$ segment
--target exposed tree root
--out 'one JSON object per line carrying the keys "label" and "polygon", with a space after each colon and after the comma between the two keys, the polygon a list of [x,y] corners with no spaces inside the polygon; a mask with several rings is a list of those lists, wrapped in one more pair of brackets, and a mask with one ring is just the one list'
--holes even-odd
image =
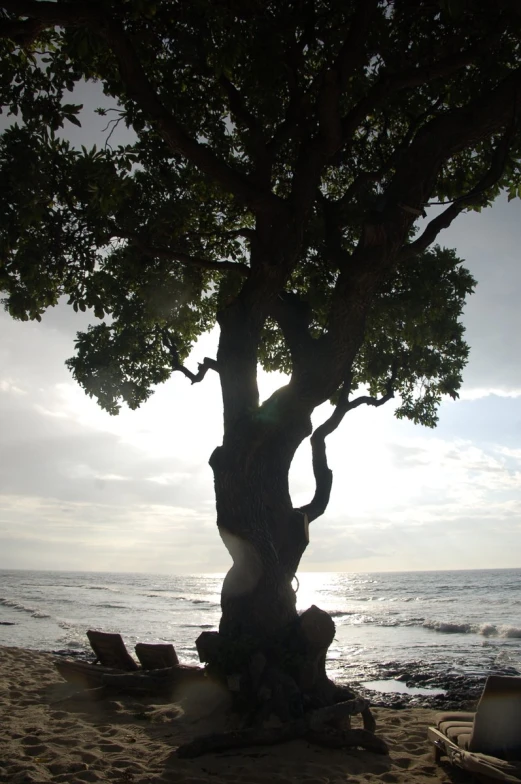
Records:
{"label": "exposed tree root", "polygon": [[[296,720],[274,727],[252,728],[203,736],[179,747],[176,753],[179,758],[190,758],[236,748],[241,748],[258,745],[274,745],[303,737],[313,743],[335,748],[360,747],[376,753],[387,754],[388,750],[384,741],[367,729],[351,729],[345,720],[358,713],[363,713],[371,718],[373,728],[374,722],[367,700],[357,698],[311,712]],[[347,728],[341,727],[344,721]]]}

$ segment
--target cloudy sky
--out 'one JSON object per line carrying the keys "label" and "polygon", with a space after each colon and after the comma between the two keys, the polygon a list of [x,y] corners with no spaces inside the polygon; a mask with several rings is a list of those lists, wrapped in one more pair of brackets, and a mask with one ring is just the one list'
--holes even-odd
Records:
{"label": "cloudy sky", "polygon": [[[74,333],[88,324],[88,317],[57,306],[40,324],[15,322],[0,312],[0,568],[135,571],[174,573],[223,572],[231,562],[216,530],[212,478],[207,458],[222,437],[219,382],[216,374],[208,374],[203,383],[193,386],[179,373],[159,389],[141,410],[109,417],[72,380],[63,363],[73,352]],[[521,370],[519,343],[521,328],[520,203],[502,200],[484,214],[465,214],[442,236],[442,244],[455,248],[480,283],[464,314],[471,355],[460,400],[442,404],[438,429],[433,431],[394,419],[392,402],[379,409],[352,411],[327,445],[335,483],[329,509],[311,526],[311,541],[300,568],[304,570],[365,571],[521,567]],[[309,443],[302,445],[290,474],[294,505],[307,502],[313,491]],[[191,366],[203,357],[215,355],[216,334],[205,336],[194,349]],[[282,378],[260,373],[263,397],[281,383]],[[327,416],[327,406],[316,412],[316,425]]]}

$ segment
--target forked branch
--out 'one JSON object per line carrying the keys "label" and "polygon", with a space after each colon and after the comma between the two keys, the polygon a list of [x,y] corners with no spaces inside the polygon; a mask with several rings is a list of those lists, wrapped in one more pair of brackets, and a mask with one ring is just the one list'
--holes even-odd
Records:
{"label": "forked branch", "polygon": [[333,474],[328,464],[325,439],[339,426],[347,412],[365,404],[375,407],[380,407],[394,397],[394,388],[398,366],[395,364],[388,380],[385,394],[378,398],[371,396],[363,395],[351,400],[349,399],[351,379],[348,379],[342,388],[339,399],[330,417],[315,430],[310,439],[312,450],[312,463],[316,486],[313,498],[309,504],[300,508],[301,513],[307,515],[309,523],[323,514],[329,502],[332,485]]}
{"label": "forked branch", "polygon": [[165,346],[168,350],[170,355],[172,367],[174,371],[178,371],[191,380],[192,384],[200,382],[203,380],[208,370],[212,369],[218,372],[218,364],[216,360],[206,357],[204,358],[203,362],[198,364],[198,372],[195,374],[185,367],[180,360],[178,350],[171,336],[166,329],[162,331],[162,339]]}
{"label": "forked branch", "polygon": [[404,247],[399,256],[400,260],[408,258],[422,252],[433,243],[442,230],[449,227],[453,221],[463,210],[479,202],[487,190],[491,188],[498,183],[504,173],[512,138],[518,122],[514,119],[508,131],[503,134],[494,151],[490,167],[479,181],[474,188],[467,193],[455,200],[439,215],[430,221],[420,236],[413,242]]}

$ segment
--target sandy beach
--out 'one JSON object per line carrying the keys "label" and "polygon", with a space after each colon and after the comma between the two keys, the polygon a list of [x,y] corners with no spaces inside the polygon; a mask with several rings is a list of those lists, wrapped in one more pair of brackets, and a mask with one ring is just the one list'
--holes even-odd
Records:
{"label": "sandy beach", "polygon": [[426,738],[426,729],[434,715],[434,711],[422,708],[399,710],[376,708],[377,732],[390,745],[389,757],[356,750],[348,752],[321,748],[300,740],[267,748],[256,747],[188,760],[177,759],[175,747],[200,734],[223,729],[223,712],[218,697],[212,704],[202,703],[200,695],[191,694],[174,704],[152,704],[127,697],[93,702],[71,697],[72,687],[63,681],[53,666],[54,655],[15,648],[0,648],[0,781],[16,783],[29,782],[126,782],[133,784],[148,784],[152,782],[176,782],[180,784],[201,784],[205,782],[301,782],[305,784],[337,784],[348,781],[368,784],[380,782],[465,782],[469,778],[457,770],[434,765],[433,754]]}

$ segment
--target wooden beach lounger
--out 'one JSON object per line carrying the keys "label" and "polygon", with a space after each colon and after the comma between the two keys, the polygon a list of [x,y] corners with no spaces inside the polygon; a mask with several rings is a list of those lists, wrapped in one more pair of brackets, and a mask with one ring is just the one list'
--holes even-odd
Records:
{"label": "wooden beach lounger", "polygon": [[55,662],[55,666],[65,680],[90,688],[100,686],[105,676],[122,675],[128,673],[135,673],[158,670],[166,671],[174,667],[181,669],[173,644],[156,644],[138,643],[135,648],[141,667],[136,663],[127,650],[121,635],[113,633],[89,630],[87,636],[97,659],[92,663],[67,659],[60,659]]}
{"label": "wooden beach lounger", "polygon": [[99,662],[103,667],[111,667],[126,671],[138,670],[138,665],[130,655],[127,650],[123,640],[120,634],[88,630],[87,635],[92,648],[97,657],[95,663]]}
{"label": "wooden beach lounger", "polygon": [[447,756],[451,764],[457,765],[484,781],[521,782],[521,677],[499,676],[489,676],[475,713],[439,713],[436,718],[436,727],[428,727],[428,737],[434,743],[436,760],[438,763],[442,756]]}
{"label": "wooden beach lounger", "polygon": [[179,665],[179,661],[173,645],[171,644],[158,644],[138,643],[135,647],[136,654],[144,670],[151,670],[168,668]]}

